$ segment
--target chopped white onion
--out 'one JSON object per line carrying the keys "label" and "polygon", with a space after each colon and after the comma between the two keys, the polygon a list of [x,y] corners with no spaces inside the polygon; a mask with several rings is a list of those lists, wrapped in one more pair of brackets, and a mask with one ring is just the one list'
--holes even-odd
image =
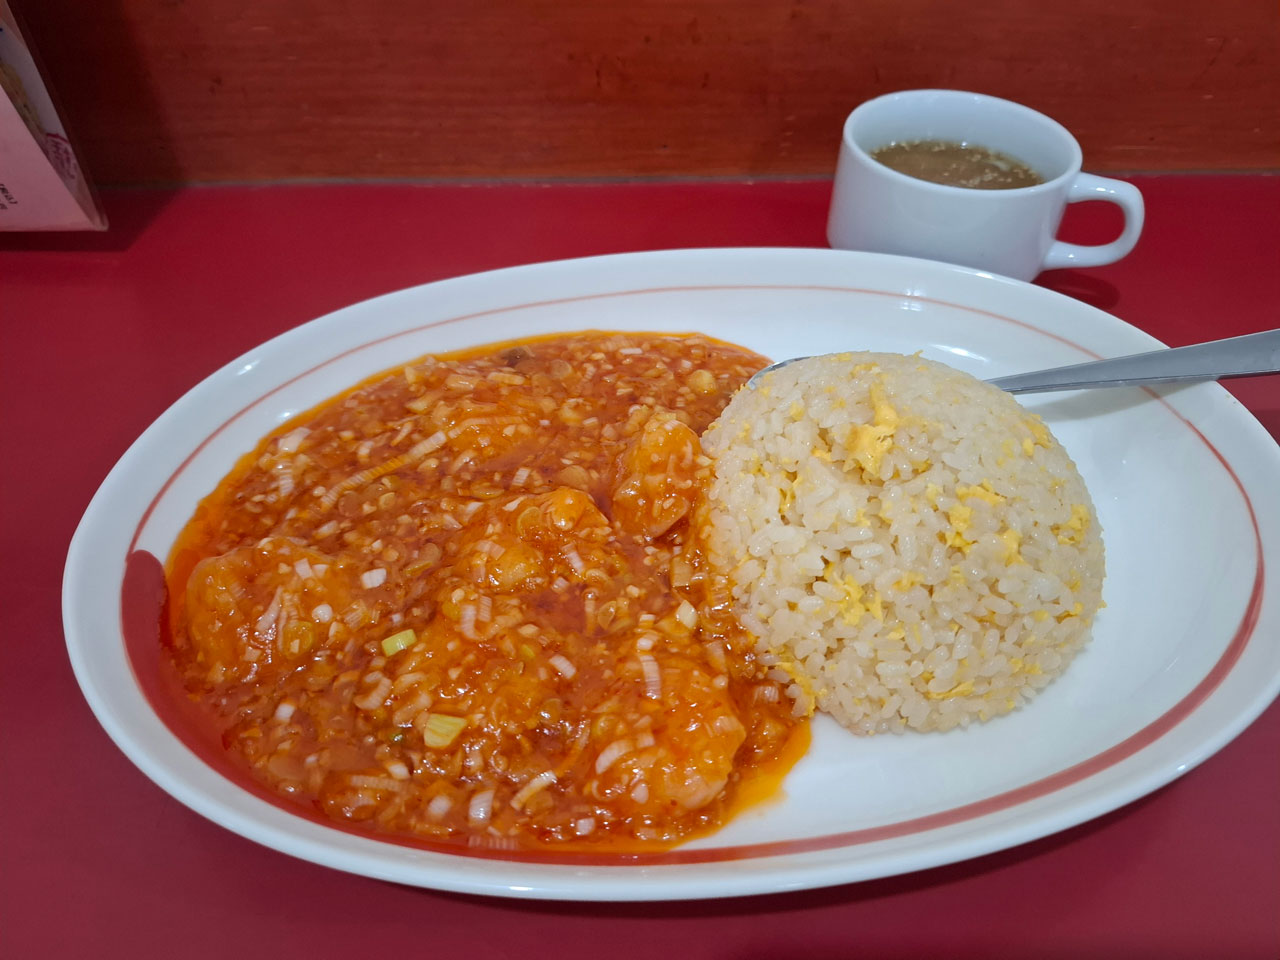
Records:
{"label": "chopped white onion", "polygon": [[548,770],[539,774],[526,783],[511,800],[511,806],[517,810],[521,810],[525,804],[532,796],[556,782],[556,776],[552,771]]}
{"label": "chopped white onion", "polygon": [[277,588],[270,603],[258,619],[255,626],[258,634],[264,636],[276,626],[281,610],[280,598],[281,590]]}
{"label": "chopped white onion", "polygon": [[662,695],[662,682],[660,666],[652,656],[647,654],[640,654],[639,657],[645,681],[646,693],[651,699],[660,699]]}
{"label": "chopped white onion", "polygon": [[459,630],[467,638],[473,640],[478,639],[475,628],[477,609],[475,604],[467,603],[460,608]]}
{"label": "chopped white onion", "polygon": [[571,679],[576,675],[577,671],[576,667],[567,658],[560,654],[556,654],[548,658],[548,662],[566,679]]}
{"label": "chopped white onion", "polygon": [[624,738],[612,742],[605,747],[597,757],[594,768],[597,774],[601,774],[608,770],[618,759],[632,751],[633,745],[630,740]]}
{"label": "chopped white onion", "polygon": [[687,628],[691,630],[696,627],[698,620],[697,612],[693,606],[686,600],[682,600],[675,613],[676,619]]}
{"label": "chopped white onion", "polygon": [[565,546],[562,551],[563,556],[576,574],[581,575],[585,568],[585,564],[575,548],[571,546]]}
{"label": "chopped white onion", "polygon": [[395,780],[388,777],[374,776],[359,774],[352,774],[347,778],[350,785],[359,789],[399,790],[400,784]]}
{"label": "chopped white onion", "polygon": [[773,685],[759,685],[754,688],[753,696],[755,700],[762,702],[774,703],[778,701],[778,688]]}
{"label": "chopped white onion", "polygon": [[367,610],[361,602],[355,602],[343,613],[343,620],[350,629],[355,629],[362,625],[366,618]]}
{"label": "chopped white onion", "polygon": [[361,583],[367,589],[373,589],[383,584],[387,578],[387,571],[383,568],[375,568],[364,572],[361,576]]}
{"label": "chopped white onion", "polygon": [[278,448],[280,452],[287,453],[292,453],[296,451],[309,432],[307,428],[300,427],[278,439]]}
{"label": "chopped white onion", "polygon": [[486,824],[490,818],[494,796],[494,790],[490,788],[478,792],[470,798],[468,810],[468,819],[473,825]]}
{"label": "chopped white onion", "polygon": [[438,449],[444,445],[447,439],[443,431],[438,431],[417,444],[406,453],[406,459],[416,460]]}
{"label": "chopped white onion", "polygon": [[726,734],[731,734],[741,729],[741,723],[737,718],[729,714],[722,713],[716,717],[712,724],[712,730],[717,733]]}
{"label": "chopped white onion", "polygon": [[357,698],[353,698],[352,703],[358,708],[365,711],[373,711],[382,705],[391,690],[392,682],[389,677],[379,675],[376,686],[364,695]]}

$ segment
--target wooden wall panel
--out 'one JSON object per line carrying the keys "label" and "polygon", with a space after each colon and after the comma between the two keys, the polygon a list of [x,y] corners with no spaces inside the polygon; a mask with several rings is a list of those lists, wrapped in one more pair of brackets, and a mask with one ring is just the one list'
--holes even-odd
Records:
{"label": "wooden wall panel", "polygon": [[431,0],[94,0],[17,1],[99,182],[249,181],[325,177],[593,177],[822,174],[832,170],[841,119],[859,100],[898,88],[942,86],[979,90],[1020,100],[1055,116],[1079,135],[1091,170],[1280,170],[1280,20],[1274,0],[1081,0],[1069,4],[1030,0],[772,0]]}

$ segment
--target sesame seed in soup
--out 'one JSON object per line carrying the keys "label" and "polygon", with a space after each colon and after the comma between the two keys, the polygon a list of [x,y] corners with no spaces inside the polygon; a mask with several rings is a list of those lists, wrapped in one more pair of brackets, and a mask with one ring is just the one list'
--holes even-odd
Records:
{"label": "sesame seed in soup", "polygon": [[1007,154],[974,144],[934,140],[920,140],[891,143],[872,152],[872,158],[898,172],[915,178],[945,185],[974,189],[993,190],[1012,189],[1033,186],[1044,182],[1044,178],[1024,162]]}

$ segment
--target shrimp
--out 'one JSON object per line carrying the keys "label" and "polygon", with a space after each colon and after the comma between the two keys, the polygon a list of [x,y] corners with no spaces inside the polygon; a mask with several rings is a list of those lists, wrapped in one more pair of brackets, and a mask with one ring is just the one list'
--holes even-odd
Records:
{"label": "shrimp", "polygon": [[531,593],[543,590],[558,576],[569,582],[579,582],[588,568],[612,568],[621,563],[607,544],[611,531],[608,521],[588,493],[569,487],[558,487],[546,493],[514,497],[498,502],[477,514],[470,530],[458,538],[458,559],[454,566],[473,582],[500,593]]}
{"label": "shrimp", "polygon": [[201,561],[193,570],[187,585],[185,610],[190,640],[214,681],[247,681],[273,663],[296,663],[329,635],[328,624],[350,605],[351,596],[350,574],[344,566],[330,557],[285,538],[269,538]]}
{"label": "shrimp", "polygon": [[639,433],[630,441],[618,458],[612,501],[614,517],[621,527],[651,540],[663,535],[687,515],[698,494],[701,478],[707,470],[707,461],[701,455],[699,439],[692,429],[672,415],[659,413],[650,418]]}
{"label": "shrimp", "polygon": [[[652,659],[637,661],[642,675],[637,697],[613,697],[601,706],[624,708],[597,715],[614,719],[615,723],[596,723],[595,728],[608,730],[608,741],[596,747],[592,762],[596,780],[586,786],[586,792],[604,798],[628,796],[637,816],[657,816],[700,809],[721,795],[734,768],[734,760],[747,735],[724,685],[718,686],[705,668],[686,656],[642,654]],[[643,703],[624,704],[625,699],[642,699]]]}

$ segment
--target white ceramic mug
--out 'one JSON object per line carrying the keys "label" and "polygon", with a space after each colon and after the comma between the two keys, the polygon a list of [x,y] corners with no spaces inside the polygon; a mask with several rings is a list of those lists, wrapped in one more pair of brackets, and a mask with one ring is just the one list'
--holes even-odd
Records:
{"label": "white ceramic mug", "polygon": [[[1101,266],[1116,261],[1131,252],[1143,227],[1144,207],[1140,192],[1128,183],[1081,172],[1082,152],[1075,138],[1059,123],[1020,104],[981,94],[950,90],[914,90],[888,94],[861,104],[846,118],[828,224],[828,239],[832,247],[907,255],[959,264],[1027,281],[1046,268]],[[891,143],[936,140],[971,144],[1009,155],[1031,167],[1045,182],[1029,187],[984,190],[945,185],[918,179],[896,171],[873,159],[871,153]],[[1082,246],[1055,239],[1066,203],[1100,199],[1118,204],[1125,215],[1121,237],[1108,244]]]}

